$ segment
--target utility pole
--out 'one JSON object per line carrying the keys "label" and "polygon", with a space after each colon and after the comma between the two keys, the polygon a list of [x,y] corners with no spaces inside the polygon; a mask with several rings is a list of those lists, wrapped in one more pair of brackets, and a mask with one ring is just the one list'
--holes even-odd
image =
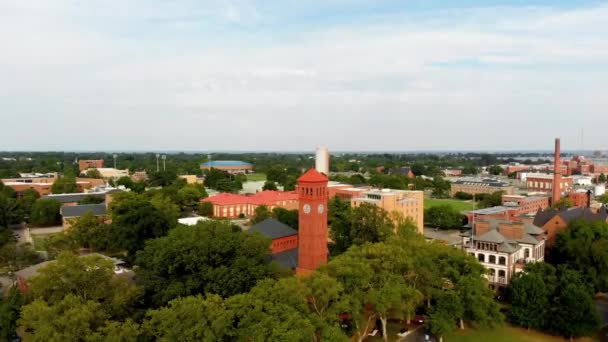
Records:
{"label": "utility pole", "polygon": [[157,171],[158,172],[160,171],[159,166],[159,160],[160,154],[156,154]]}

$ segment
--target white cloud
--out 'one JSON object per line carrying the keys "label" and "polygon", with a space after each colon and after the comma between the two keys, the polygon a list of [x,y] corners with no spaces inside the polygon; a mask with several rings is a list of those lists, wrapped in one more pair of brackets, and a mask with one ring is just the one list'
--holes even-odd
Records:
{"label": "white cloud", "polygon": [[[12,0],[1,7],[11,16],[0,15],[0,41],[6,42],[0,62],[0,104],[2,122],[29,121],[33,138],[23,142],[14,131],[0,137],[0,144],[6,148],[69,149],[96,148],[146,149],[307,149],[322,144],[338,149],[485,149],[550,148],[550,138],[560,134],[566,142],[583,126],[589,125],[587,146],[603,146],[601,127],[608,123],[602,111],[608,104],[602,93],[608,72],[608,21],[608,6],[570,10],[535,8],[487,8],[437,12],[430,16],[408,13],[391,14],[367,24],[345,23],[323,26],[303,21],[299,27],[282,30],[280,14],[288,8],[266,7],[247,1],[163,2],[151,7],[147,1],[109,1],[98,7],[64,0],[50,7],[48,2],[39,2],[44,8]],[[90,135],[81,132],[83,127],[101,131],[107,139],[90,140]]]}

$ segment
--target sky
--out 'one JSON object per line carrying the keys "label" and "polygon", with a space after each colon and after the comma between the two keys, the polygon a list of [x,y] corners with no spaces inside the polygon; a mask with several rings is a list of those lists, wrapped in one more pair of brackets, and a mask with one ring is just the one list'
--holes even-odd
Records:
{"label": "sky", "polygon": [[562,149],[608,149],[605,133],[608,121],[608,1],[482,0],[263,0],[0,0],[0,150],[60,150],[307,151],[319,146],[345,151],[497,150],[551,150],[554,137],[562,137]]}

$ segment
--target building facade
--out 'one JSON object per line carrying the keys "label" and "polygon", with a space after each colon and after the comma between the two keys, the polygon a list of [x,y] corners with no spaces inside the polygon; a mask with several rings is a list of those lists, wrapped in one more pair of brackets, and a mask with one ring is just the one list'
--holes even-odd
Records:
{"label": "building facade", "polygon": [[[555,175],[539,173],[530,173],[526,175],[526,187],[528,191],[538,192],[553,193],[553,186],[555,179]],[[560,194],[564,192],[570,192],[573,188],[573,181],[572,177],[564,177],[560,175],[556,178],[560,185],[559,189],[557,189],[557,193]],[[561,195],[555,195],[553,196],[561,197]]]}
{"label": "building facade", "polygon": [[81,173],[86,171],[87,169],[96,168],[104,168],[104,161],[102,160],[79,160],[78,162],[79,166],[79,170]]}
{"label": "building facade", "polygon": [[239,161],[218,160],[218,161],[205,162],[200,164],[201,170],[209,170],[212,168],[228,172],[234,174],[244,174],[251,173],[253,169],[253,165],[247,162]]}
{"label": "building facade", "polygon": [[383,209],[389,213],[396,213],[405,219],[410,218],[416,224],[418,233],[423,234],[424,228],[424,191],[411,191],[401,190],[383,189],[381,190],[369,190],[361,192],[357,197],[352,198],[351,203],[353,207],[359,206],[363,203],[367,203],[375,205]]}
{"label": "building facade", "polygon": [[213,217],[218,218],[222,218],[233,219],[241,217],[250,217],[254,215],[256,208],[263,205],[268,207],[269,210],[279,207],[291,210],[298,209],[298,195],[295,191],[287,192],[269,190],[256,193],[252,195],[246,194],[240,194],[222,193],[202,199],[201,202],[209,202],[213,204]]}
{"label": "building facade", "polygon": [[476,221],[472,229],[462,235],[462,246],[465,251],[476,258],[490,272],[486,276],[491,285],[495,287],[507,287],[513,275],[523,270],[525,264],[544,261],[545,247],[545,231],[534,224],[518,221],[487,219],[481,219]]}
{"label": "building facade", "polygon": [[500,191],[507,195],[513,195],[515,191],[513,186],[506,182],[491,178],[469,178],[465,179],[461,179],[457,180],[451,184],[450,196],[454,197],[456,193],[461,192],[473,195],[482,194],[491,194]]}

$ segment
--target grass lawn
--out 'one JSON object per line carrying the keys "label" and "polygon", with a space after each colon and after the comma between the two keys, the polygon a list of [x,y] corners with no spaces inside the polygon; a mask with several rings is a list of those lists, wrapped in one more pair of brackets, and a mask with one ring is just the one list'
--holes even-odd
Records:
{"label": "grass lawn", "polygon": [[[444,337],[444,341],[453,342],[484,342],[488,341],[493,342],[556,342],[567,341],[565,339],[558,337],[547,335],[534,331],[530,331],[506,325],[498,328],[483,330],[479,330],[468,328],[463,331],[459,330],[445,336]],[[582,342],[593,341],[591,338],[583,338],[574,340]]]}
{"label": "grass lawn", "polygon": [[466,201],[450,199],[424,199],[424,208],[426,209],[437,206],[442,205],[446,205],[446,204],[451,206],[455,209],[459,211],[474,210],[474,203],[471,201]]}
{"label": "grass lawn", "polygon": [[247,181],[264,181],[267,179],[265,174],[261,173],[254,173],[252,174],[247,174]]}

